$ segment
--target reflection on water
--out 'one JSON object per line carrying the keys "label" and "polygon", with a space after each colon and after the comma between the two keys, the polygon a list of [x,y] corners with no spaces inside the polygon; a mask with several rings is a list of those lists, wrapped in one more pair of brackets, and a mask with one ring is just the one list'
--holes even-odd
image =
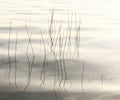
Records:
{"label": "reflection on water", "polygon": [[[46,89],[46,90],[53,89],[56,91],[66,91],[66,89],[73,91],[82,91],[82,92],[98,90],[118,91],[120,88],[118,85],[120,80],[119,70],[120,48],[119,44],[120,40],[119,29],[120,18],[119,9],[120,9],[118,0],[114,1],[102,0],[64,0],[22,0],[18,1],[14,0],[0,0],[0,64],[1,68],[0,73],[1,84],[0,86],[2,90],[0,91],[4,91],[2,86],[10,84],[10,92],[16,89],[25,90],[29,89],[31,87],[30,91],[34,90],[35,91],[34,87],[41,85]],[[65,100],[80,100],[71,96],[65,98]],[[46,84],[46,88],[42,85]]]}

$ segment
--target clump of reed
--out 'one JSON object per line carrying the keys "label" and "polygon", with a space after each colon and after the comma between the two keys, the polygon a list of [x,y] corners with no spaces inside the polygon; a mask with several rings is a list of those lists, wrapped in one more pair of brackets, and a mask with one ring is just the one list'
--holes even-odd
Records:
{"label": "clump of reed", "polygon": [[[79,57],[80,39],[80,29],[81,21],[79,17],[78,19],[76,13],[75,15],[71,14],[72,15],[66,14],[68,15],[68,19],[66,27],[66,31],[62,31],[63,27],[63,25],[62,21],[60,22],[58,27],[56,29],[54,17],[55,17],[55,9],[53,9],[51,13],[50,21],[49,23],[49,27],[47,35],[48,36],[47,41],[44,37],[44,35],[41,28],[39,33],[40,37],[40,47],[43,46],[43,50],[44,52],[43,56],[42,67],[40,64],[40,69],[41,69],[39,74],[40,82],[40,86],[42,86],[45,84],[46,78],[46,70],[47,66],[50,66],[47,64],[49,57],[48,59],[48,54],[50,54],[54,59],[53,58],[54,62],[53,70],[54,82],[54,90],[56,94],[56,90],[63,89],[64,91],[68,91],[66,89],[67,79],[68,81],[69,74],[67,71],[66,63],[66,59],[73,59],[74,57],[78,58]],[[26,38],[28,39],[27,44],[26,52],[25,52],[28,65],[28,71],[27,82],[24,88],[25,91],[28,87],[29,87],[32,80],[31,79],[32,75],[32,71],[34,67],[35,61],[35,52],[32,40],[32,37],[33,33],[30,28],[26,25],[25,24],[25,29],[28,37]],[[8,50],[9,68],[8,78],[10,85],[11,83],[11,78],[10,80],[11,74],[11,68],[12,68],[10,51],[11,41],[11,37],[12,31],[11,33],[12,27],[12,22],[10,22],[9,36],[8,43]],[[18,32],[16,32],[15,49],[15,69],[15,73],[14,77],[15,81],[14,81],[16,89],[18,88],[17,85],[17,56],[18,36]],[[83,69],[81,81],[81,84],[83,84],[83,82],[84,66]],[[33,51],[32,52],[29,56],[29,50]],[[74,15],[75,19],[74,21],[73,17]],[[50,52],[48,49],[49,46]],[[73,46],[74,48],[74,53],[73,50]],[[48,45],[47,43],[48,41]],[[31,56],[33,57],[30,57]],[[82,86],[83,88],[83,85]]]}

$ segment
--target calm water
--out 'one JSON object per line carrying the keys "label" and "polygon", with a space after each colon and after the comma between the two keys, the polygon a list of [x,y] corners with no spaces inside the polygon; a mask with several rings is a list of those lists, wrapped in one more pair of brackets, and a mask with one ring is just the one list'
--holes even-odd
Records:
{"label": "calm water", "polygon": [[[26,57],[26,52],[28,44],[29,38],[28,33],[32,33],[31,39],[34,50],[34,54],[31,47],[29,45],[28,55],[31,61],[33,61],[33,56],[35,54],[34,67],[32,77],[33,80],[36,80],[33,83],[33,87],[39,84],[39,70],[40,70],[38,66],[44,61],[45,48],[40,39],[41,36],[40,31],[42,32],[43,39],[45,43],[47,54],[48,64],[53,66],[52,61],[50,61],[54,59],[53,55],[51,55],[50,50],[50,42],[48,32],[52,13],[52,9],[54,9],[54,18],[53,32],[52,36],[57,39],[57,34],[59,29],[62,22],[61,32],[62,36],[61,36],[65,44],[65,39],[67,31],[68,19],[70,23],[72,20],[71,43],[71,47],[66,47],[65,54],[68,50],[69,53],[65,55],[65,58],[71,60],[66,62],[67,69],[70,75],[69,81],[72,80],[75,85],[79,83],[81,84],[81,74],[82,66],[85,62],[85,83],[86,83],[85,87],[87,90],[90,86],[96,90],[104,84],[104,89],[109,90],[119,90],[120,88],[116,85],[113,84],[119,84],[120,72],[119,64],[120,60],[120,34],[119,36],[120,30],[119,26],[120,22],[120,11],[119,13],[120,7],[119,8],[120,0],[112,1],[114,0],[8,0],[0,0],[0,63],[1,65],[0,78],[5,81],[0,82],[1,83],[1,87],[5,85],[6,87],[2,90],[6,91],[10,87],[12,91],[13,86],[7,86],[9,80],[7,79],[9,66],[8,61],[10,55],[11,59],[12,73],[10,77],[13,84],[14,83],[15,65],[15,55],[16,53],[17,59],[18,70],[17,75],[17,81],[21,90],[25,84],[27,79],[27,74],[28,60]],[[80,36],[80,48],[75,49],[75,44],[74,40],[76,35],[76,19],[78,26],[81,21]],[[48,67],[46,76],[51,80],[51,76],[53,76],[53,73],[52,67]],[[59,44],[57,43],[55,48],[56,50],[56,57],[59,58]],[[17,52],[15,52],[16,35],[18,32],[17,41]],[[10,36],[10,41],[9,56],[8,57],[8,50],[9,34]],[[81,85],[78,85],[74,90],[81,89]],[[76,56],[78,49],[80,54],[81,55]],[[92,87],[91,84],[96,84]],[[49,84],[47,88],[50,88]],[[27,30],[29,31],[27,34]],[[6,78],[6,80],[3,79]],[[81,64],[80,62],[81,59]]]}

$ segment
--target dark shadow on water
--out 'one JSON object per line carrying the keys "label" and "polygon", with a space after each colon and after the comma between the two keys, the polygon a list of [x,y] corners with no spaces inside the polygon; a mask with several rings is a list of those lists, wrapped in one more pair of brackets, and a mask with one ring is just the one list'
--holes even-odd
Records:
{"label": "dark shadow on water", "polygon": [[[53,91],[49,91],[51,92],[1,92],[0,95],[0,100],[56,100],[55,95]],[[57,100],[91,100],[101,95],[101,93],[89,92],[85,93],[75,92],[64,93],[66,92],[60,92],[56,94],[58,95]]]}

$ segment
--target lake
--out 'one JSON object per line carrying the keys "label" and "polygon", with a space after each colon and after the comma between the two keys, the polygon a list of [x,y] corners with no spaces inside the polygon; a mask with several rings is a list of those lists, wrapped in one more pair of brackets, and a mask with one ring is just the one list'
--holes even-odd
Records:
{"label": "lake", "polygon": [[[120,79],[120,67],[119,69],[120,63],[120,33],[119,35],[120,29],[119,25],[120,23],[120,6],[119,8],[120,1],[118,0],[115,1],[111,0],[19,0],[0,0],[0,69],[1,67],[0,74],[0,92],[26,91],[33,92],[54,91],[59,92],[71,91],[73,94],[77,92],[81,94],[85,92],[89,92],[87,95],[96,91],[100,93],[98,94],[109,92],[116,92],[120,90],[120,85],[119,87]],[[66,97],[62,95],[62,99],[63,97],[67,98],[63,100],[79,100],[75,98],[71,99],[69,95]],[[100,97],[94,100],[99,100],[105,96]],[[118,93],[112,96],[118,97]],[[109,94],[107,98],[112,98]],[[118,98],[111,100],[117,100]]]}

